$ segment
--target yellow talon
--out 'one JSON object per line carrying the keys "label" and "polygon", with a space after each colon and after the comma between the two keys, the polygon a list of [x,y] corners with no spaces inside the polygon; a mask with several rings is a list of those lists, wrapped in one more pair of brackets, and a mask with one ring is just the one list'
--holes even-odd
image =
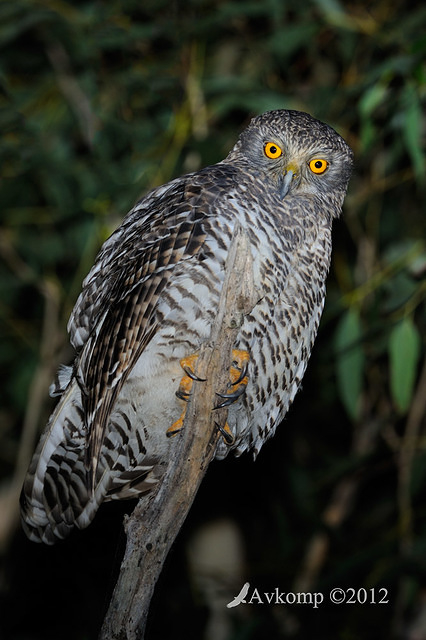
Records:
{"label": "yellow talon", "polygon": [[[185,374],[181,379],[178,390],[176,394],[178,398],[186,402],[187,402],[192,389],[193,383],[194,380],[203,381],[193,371],[195,363],[198,357],[198,354],[195,354],[185,357],[180,360],[180,365],[185,372]],[[167,430],[166,434],[168,438],[174,436],[182,429],[186,412],[186,406],[185,406],[179,419],[172,424]]]}
{"label": "yellow talon", "polygon": [[[247,371],[250,358],[249,353],[244,350],[232,349],[233,362],[229,370],[229,374],[230,382],[227,387],[226,393],[216,393],[223,400],[213,409],[222,409],[229,406],[235,402],[244,394],[248,381]],[[230,446],[234,444],[235,438],[227,421],[223,427],[216,422],[216,425],[220,432],[226,444]]]}
{"label": "yellow talon", "polygon": [[185,372],[189,369],[192,373],[193,372],[194,368],[194,366],[198,358],[198,354],[192,354],[192,355],[185,357],[180,360],[180,365]]}
{"label": "yellow talon", "polygon": [[167,437],[172,437],[176,435],[182,429],[186,411],[186,407],[185,407],[179,419],[176,421],[167,429],[166,434]]}
{"label": "yellow talon", "polygon": [[186,375],[184,376],[183,376],[180,382],[177,394],[179,398],[184,399],[182,396],[188,396],[190,393],[192,389],[193,384],[193,380],[187,375]]}
{"label": "yellow talon", "polygon": [[248,381],[248,378],[245,374],[241,379],[242,372],[246,373],[245,372],[250,358],[248,351],[233,349],[232,352],[233,362],[235,362],[236,366],[231,366],[229,374],[232,385],[247,385]]}
{"label": "yellow talon", "polygon": [[232,445],[235,441],[234,435],[233,434],[229,426],[228,422],[225,422],[225,424],[223,427],[219,425],[216,423],[217,426],[224,440],[227,445]]}

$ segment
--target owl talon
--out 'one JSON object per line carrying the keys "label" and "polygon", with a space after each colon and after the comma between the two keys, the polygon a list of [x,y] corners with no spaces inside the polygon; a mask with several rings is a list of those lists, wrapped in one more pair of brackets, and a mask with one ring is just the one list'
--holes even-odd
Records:
{"label": "owl talon", "polygon": [[227,422],[225,424],[223,428],[219,423],[215,422],[215,425],[220,432],[226,444],[230,446],[235,443],[235,438]]}
{"label": "owl talon", "polygon": [[248,351],[242,350],[232,349],[233,362],[230,368],[230,386],[238,386],[238,388],[241,384],[244,388],[247,384],[248,380],[247,374],[250,357]]}
{"label": "owl talon", "polygon": [[[185,373],[185,374],[181,379],[178,390],[175,393],[176,397],[188,404],[190,397],[193,384],[193,381],[204,382],[206,379],[201,378],[194,373],[193,368],[194,364],[198,357],[198,353],[193,355],[180,359],[180,365]],[[179,419],[172,424],[166,431],[166,436],[170,437],[174,436],[182,429],[185,417],[186,407],[185,407]]]}
{"label": "owl talon", "polygon": [[[223,394],[217,392],[216,395],[225,400],[214,407],[214,410],[223,408],[229,406],[238,400],[245,393],[248,380],[247,372],[250,357],[248,351],[233,349],[232,352],[233,361],[229,371],[230,382],[228,384],[228,388],[227,392]],[[234,386],[235,390],[231,390]]]}
{"label": "owl talon", "polygon": [[216,391],[216,395],[222,398],[229,399],[233,399],[234,401],[240,397],[246,390],[246,385],[240,385],[237,390],[224,394],[217,392]]}
{"label": "owl talon", "polygon": [[199,382],[205,382],[206,380],[207,379],[198,377],[188,365],[181,365],[186,374],[191,380]]}
{"label": "owl talon", "polygon": [[176,397],[185,402],[189,402],[190,396],[192,394],[183,391],[179,388],[175,393]]}
{"label": "owl talon", "polygon": [[[248,361],[245,361],[243,365],[239,376],[238,377],[235,381],[231,382],[232,386],[238,385],[239,383],[243,381],[243,380],[246,376],[248,368]],[[236,367],[231,368],[234,369],[236,369]]]}
{"label": "owl talon", "polygon": [[222,408],[230,405],[237,401],[239,397],[245,393],[246,389],[246,385],[241,385],[237,390],[231,393],[224,394],[218,393],[215,394],[224,399],[225,400],[218,405],[214,407],[214,410]]}
{"label": "owl talon", "polygon": [[177,435],[181,429],[182,429],[186,411],[186,406],[180,417],[177,421],[176,421],[167,429],[166,434],[167,437],[173,437]]}

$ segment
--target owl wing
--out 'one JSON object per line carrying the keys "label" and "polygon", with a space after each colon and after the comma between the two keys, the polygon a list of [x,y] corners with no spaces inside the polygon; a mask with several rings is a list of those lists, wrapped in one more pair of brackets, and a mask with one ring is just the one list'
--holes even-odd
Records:
{"label": "owl wing", "polygon": [[202,259],[202,250],[206,235],[206,221],[213,214],[217,191],[212,166],[206,176],[205,171],[176,180],[152,192],[129,213],[121,226],[104,245],[93,268],[83,283],[83,290],[70,317],[69,328],[71,341],[78,354],[75,370],[75,375],[82,392],[85,424],[87,431],[86,467],[90,470],[92,485],[95,480],[98,460],[111,410],[127,376],[159,327],[155,311],[159,297],[172,276],[175,268],[186,260]]}

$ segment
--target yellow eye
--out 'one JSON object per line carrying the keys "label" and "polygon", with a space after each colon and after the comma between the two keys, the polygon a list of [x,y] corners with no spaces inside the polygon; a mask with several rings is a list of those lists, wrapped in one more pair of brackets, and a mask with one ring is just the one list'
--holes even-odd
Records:
{"label": "yellow eye", "polygon": [[313,173],[317,174],[321,174],[325,172],[328,166],[328,162],[325,160],[321,158],[313,158],[309,163],[309,167]]}
{"label": "yellow eye", "polygon": [[271,142],[267,142],[264,147],[264,152],[267,157],[272,159],[276,159],[280,157],[282,154],[282,149],[276,144]]}

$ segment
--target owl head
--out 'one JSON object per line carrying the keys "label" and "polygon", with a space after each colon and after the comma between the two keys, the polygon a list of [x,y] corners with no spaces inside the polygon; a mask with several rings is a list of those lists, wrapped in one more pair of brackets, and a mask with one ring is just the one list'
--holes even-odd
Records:
{"label": "owl head", "polygon": [[275,187],[280,198],[302,195],[326,198],[332,194],[336,198],[342,202],[345,195],[353,164],[353,152],[340,135],[328,125],[314,118],[307,113],[290,110],[276,110],[267,112],[252,119],[249,125],[242,133],[238,141],[225,161],[243,163],[245,169],[257,173],[261,172],[266,180]]}

